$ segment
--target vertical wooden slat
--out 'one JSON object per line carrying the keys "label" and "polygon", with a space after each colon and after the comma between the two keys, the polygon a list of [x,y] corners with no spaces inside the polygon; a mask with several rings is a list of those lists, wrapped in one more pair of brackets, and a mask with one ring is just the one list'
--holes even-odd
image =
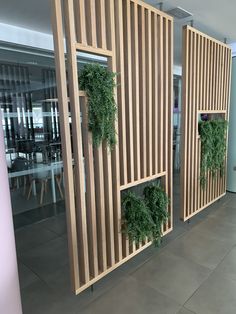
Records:
{"label": "vertical wooden slat", "polygon": [[180,214],[182,219],[185,220],[187,216],[186,213],[187,202],[186,201],[187,177],[187,157],[188,153],[187,148],[187,134],[188,126],[187,128],[188,114],[188,108],[187,104],[188,100],[188,82],[189,82],[188,78],[189,66],[188,68],[189,60],[189,31],[185,28],[183,32],[183,57],[184,63],[183,61],[182,78],[182,106],[181,110],[182,114],[181,133],[182,138],[181,147],[181,155],[182,165],[180,171],[180,181],[181,187],[180,196],[180,201],[182,205]]}
{"label": "vertical wooden slat", "polygon": [[101,146],[95,149],[94,150],[94,156],[95,178],[96,193],[95,196],[96,197],[97,215],[97,228],[98,236],[97,234],[98,240],[98,257],[99,271],[101,272],[106,270],[107,268],[107,248],[106,239],[105,206],[104,184],[103,163],[103,151]]}
{"label": "vertical wooden slat", "polygon": [[198,33],[196,39],[196,46],[195,51],[196,49],[195,64],[195,71],[196,75],[195,86],[195,95],[194,116],[194,120],[193,118],[194,124],[194,141],[195,151],[194,168],[195,166],[194,173],[194,184],[193,191],[195,191],[194,196],[194,202],[193,211],[195,212],[198,208],[197,204],[198,200],[198,185],[199,175],[198,171],[199,167],[198,162],[198,155],[199,157],[198,150],[198,119],[197,115],[198,113],[197,108],[201,106],[200,103],[200,80],[201,74],[200,76],[201,66],[200,62],[201,46],[201,37]]}
{"label": "vertical wooden slat", "polygon": [[87,211],[88,231],[89,253],[89,261],[91,273],[92,276],[95,277],[98,275],[98,267],[97,236],[96,211],[95,192],[95,183],[94,168],[93,149],[92,134],[88,130],[87,105],[87,101],[84,96],[81,100],[82,123],[83,131],[83,139],[85,168],[86,170],[86,205]]}
{"label": "vertical wooden slat", "polygon": [[130,13],[131,15],[130,6],[130,1],[124,3],[123,9],[124,15],[124,40],[126,43],[126,48],[124,51],[125,66],[127,70],[125,72],[126,94],[126,119],[127,141],[127,146],[128,174],[128,178],[129,182],[134,182],[134,145],[133,122],[133,109],[132,102],[133,104],[132,91],[132,62],[131,39],[131,28]]}
{"label": "vertical wooden slat", "polygon": [[78,85],[77,64],[76,52],[74,44],[76,41],[74,19],[74,14],[73,1],[69,0],[64,2],[65,18],[65,23],[67,32],[69,35],[67,41],[67,50],[69,81],[70,103],[72,122],[73,145],[75,165],[76,191],[77,216],[78,226],[78,233],[80,252],[79,256],[80,262],[80,266],[82,271],[81,276],[81,280],[86,284],[89,280],[89,262],[88,251],[87,228],[86,208],[85,197],[84,174],[84,168],[82,146],[80,114],[79,94],[78,93],[79,89]]}
{"label": "vertical wooden slat", "polygon": [[[193,81],[193,53],[192,55],[194,39],[193,38],[193,33],[189,31],[189,51],[191,52],[189,58],[189,91],[188,96],[189,94],[187,106],[189,107],[188,110],[188,128],[189,132],[188,133],[188,137],[187,148],[188,154],[192,153],[191,148],[192,150],[192,137],[193,131],[192,116],[192,112],[193,108],[192,103],[193,87],[192,89]],[[188,168],[187,173],[187,211],[188,215],[191,215],[191,184],[192,172],[191,174],[192,160],[191,162],[188,158],[187,165]]]}
{"label": "vertical wooden slat", "polygon": [[211,43],[209,39],[207,39],[207,66],[206,83],[206,106],[205,110],[209,110],[210,106],[210,94],[211,90],[210,86],[211,80],[209,80],[210,76],[211,60]]}
{"label": "vertical wooden slat", "polygon": [[[169,99],[169,68],[169,51],[168,30],[168,20],[166,17],[164,20],[163,26],[164,30],[163,43],[164,65],[164,81],[163,79],[164,85],[164,119],[163,123],[164,123],[163,127],[164,131],[164,145],[162,149],[163,150],[164,158],[164,169],[167,173],[168,171],[168,157],[169,159],[168,152],[168,146],[169,128],[168,121],[171,117],[172,112],[169,117],[168,110],[169,106],[170,107],[169,103],[170,102],[174,101]],[[165,177],[165,181],[167,196],[169,192],[168,181],[168,176]]]}
{"label": "vertical wooden slat", "polygon": [[168,197],[170,198],[170,202],[168,210],[170,215],[169,217],[167,229],[172,230],[173,226],[173,170],[173,134],[172,130],[173,126],[173,59],[174,55],[173,30],[173,21],[168,20],[168,25],[169,23],[168,30],[168,75],[169,79],[168,90],[168,157],[167,155],[168,161],[167,183],[168,187]]}
{"label": "vertical wooden slat", "polygon": [[95,4],[94,0],[87,0],[85,1],[86,15],[85,14],[86,19],[87,31],[88,44],[94,47],[97,47],[97,36],[96,29],[97,31],[96,24],[96,13]]}
{"label": "vertical wooden slat", "polygon": [[[147,173],[147,158],[146,135],[146,114],[147,116],[146,107],[146,80],[141,78],[139,88],[140,92],[140,111],[141,113],[140,118],[141,144],[140,148],[141,160],[141,176],[142,178],[146,177]],[[141,6],[139,8],[139,33],[141,38],[140,39],[140,49],[139,47],[140,55],[140,77],[145,79],[146,69],[145,62],[146,58],[145,43],[146,38],[145,15],[145,8]]]}
{"label": "vertical wooden slat", "polygon": [[[163,19],[160,15],[160,17],[158,17],[158,32],[159,60],[158,66],[159,70],[158,81],[159,84],[158,87],[159,92],[158,97],[158,104],[159,102],[158,108],[158,112],[159,120],[158,118],[159,124],[159,128],[158,132],[159,136],[159,151],[160,153],[163,149],[163,143],[164,145],[163,136],[163,108],[164,104],[163,100],[164,96],[163,91],[164,87],[163,70],[164,72],[163,63],[163,59],[164,61],[163,54]],[[159,163],[159,171],[163,173],[163,153],[160,154]]]}
{"label": "vertical wooden slat", "polygon": [[[116,36],[116,48],[117,72],[120,74],[116,77],[118,78],[117,84],[118,82],[118,112],[119,134],[119,149],[120,153],[119,157],[120,163],[120,183],[124,185],[128,183],[127,176],[127,162],[126,139],[126,120],[125,97],[125,87],[124,64],[124,47],[123,16],[123,6],[122,1],[115,1],[115,10],[118,14],[115,14],[115,20],[116,28],[115,26]],[[125,235],[123,233],[122,240],[122,254],[124,258],[129,255],[128,246],[128,242]],[[121,225],[121,216],[119,222]],[[117,195],[118,200],[120,196]]]}
{"label": "vertical wooden slat", "polygon": [[133,52],[132,65],[132,87],[133,109],[133,118],[134,124],[133,123],[134,146],[134,179],[139,181],[140,177],[140,115],[139,110],[140,112],[139,103],[139,51],[138,42],[139,38],[138,27],[138,7],[136,3],[132,3],[131,6],[131,30],[133,30],[131,33],[131,51]]}
{"label": "vertical wooden slat", "polygon": [[[112,172],[112,166],[111,153],[108,147],[107,148],[107,143],[103,142],[103,161],[104,183],[105,204],[106,224],[106,228],[107,258],[107,262],[110,267],[114,265],[115,261],[114,233],[114,227],[113,204],[113,195]],[[115,48],[115,41],[112,46],[112,40],[110,35],[112,30],[112,25],[114,25],[113,16],[112,18],[114,10],[113,5],[113,1],[105,2],[104,3],[105,13],[104,17],[106,21],[107,36],[106,39],[110,46],[109,48]],[[112,72],[116,72],[115,63],[115,54],[113,57],[108,59],[108,64]],[[113,190],[116,192],[116,189]],[[115,171],[117,170],[115,167]]]}
{"label": "vertical wooden slat", "polygon": [[[120,130],[118,127],[118,121],[115,121],[115,128],[117,133],[118,139],[118,145],[116,145],[112,152],[112,175],[113,197],[113,203],[114,231],[115,253],[115,261],[118,262],[122,259],[122,236],[120,231],[121,229],[121,209],[120,178],[120,169],[119,146],[119,134]],[[108,5],[110,14],[110,23],[111,41],[110,39],[111,45],[111,49],[113,53],[113,58],[109,58],[109,67],[113,72],[117,73],[117,65],[116,67],[117,56],[116,43],[118,39],[114,35],[116,30],[115,27],[116,22],[115,19],[116,6],[115,5],[114,0],[110,0]],[[117,92],[115,90],[115,99],[117,103],[118,101]]]}
{"label": "vertical wooden slat", "polygon": [[223,46],[219,45],[219,56],[218,73],[218,96],[217,94],[218,100],[218,110],[221,110],[221,93],[222,91],[221,84],[222,64],[222,47]]}
{"label": "vertical wooden slat", "polygon": [[96,7],[96,17],[97,37],[97,41],[98,47],[103,49],[107,49],[106,31],[106,27],[105,8],[105,0],[97,0],[95,1]]}
{"label": "vertical wooden slat", "polygon": [[118,87],[117,90],[118,104],[119,102],[118,111],[119,135],[119,140],[120,162],[120,166],[121,172],[120,178],[122,186],[127,184],[127,165],[126,142],[126,123],[125,100],[125,91],[124,93],[125,88],[124,67],[124,56],[123,52],[124,50],[123,27],[123,18],[122,1],[115,1],[115,9],[117,13],[115,16],[115,20],[116,28],[115,27],[116,35],[116,46],[117,74],[118,72],[117,79],[117,83]]}
{"label": "vertical wooden slat", "polygon": [[202,81],[204,93],[203,94],[203,110],[206,110],[207,108],[207,83],[208,79],[207,75],[208,67],[208,44],[207,38],[204,37],[204,66],[203,83]]}
{"label": "vertical wooden slat", "polygon": [[201,35],[199,35],[199,56],[198,60],[199,64],[199,83],[198,81],[199,87],[199,106],[200,110],[203,110],[203,81],[202,83],[203,77],[203,63],[204,59],[203,52],[203,39]]}
{"label": "vertical wooden slat", "polygon": [[68,98],[67,93],[67,89],[65,84],[66,80],[66,71],[65,64],[62,20],[61,3],[57,0],[51,0],[52,16],[52,26],[54,38],[55,61],[56,67],[57,89],[59,108],[60,115],[59,116],[61,128],[62,153],[64,170],[65,190],[66,213],[67,217],[67,229],[70,265],[71,278],[72,288],[74,292],[79,288],[80,284],[79,262],[78,255],[77,233],[76,216],[74,192],[73,171],[72,159],[71,138],[69,126]]}
{"label": "vertical wooden slat", "polygon": [[224,48],[225,52],[224,65],[223,83],[223,87],[224,85],[223,92],[223,110],[225,110],[226,106],[226,102],[227,94],[226,89],[227,91],[227,60],[228,56],[227,52],[227,48],[226,47]]}
{"label": "vertical wooden slat", "polygon": [[220,70],[219,72],[220,66],[220,45],[218,44],[216,44],[217,49],[216,54],[216,89],[215,93],[216,101],[216,109],[219,110],[220,110],[220,104],[219,99],[220,101],[219,92],[219,86]]}
{"label": "vertical wooden slat", "polygon": [[216,88],[216,83],[217,79],[216,74],[216,64],[217,60],[216,57],[217,59],[216,50],[216,43],[213,42],[213,51],[212,55],[213,59],[212,66],[213,67],[212,72],[212,78],[211,76],[212,82],[212,110],[216,109],[217,111],[216,95],[215,96]]}
{"label": "vertical wooden slat", "polygon": [[112,207],[113,209],[113,203],[112,182],[112,178],[111,157],[111,153],[108,149],[106,143],[103,143],[103,162],[104,184],[105,206],[105,212],[106,234],[106,239],[107,259],[107,263],[110,267],[114,265],[115,260],[114,239],[114,229],[113,212]]}
{"label": "vertical wooden slat", "polygon": [[222,53],[221,68],[221,100],[220,98],[221,102],[221,110],[225,109],[224,108],[224,95],[223,97],[224,93],[224,68],[225,52],[225,47],[222,47]]}
{"label": "vertical wooden slat", "polygon": [[[152,163],[153,157],[152,152],[153,148],[152,137],[153,130],[152,129],[152,100],[153,102],[152,95],[152,48],[151,25],[151,20],[152,16],[150,11],[149,9],[146,13],[145,17],[146,27],[146,63],[146,75],[147,87],[146,91],[147,95],[146,99],[147,103],[147,124],[146,122],[147,130],[147,173],[150,177],[152,174],[153,165]],[[167,42],[167,37],[166,39],[166,44]]]}
{"label": "vertical wooden slat", "polygon": [[191,166],[191,189],[190,187],[191,194],[190,199],[191,199],[190,203],[191,215],[194,211],[194,207],[196,195],[195,186],[195,181],[196,175],[195,171],[196,157],[196,106],[198,105],[196,102],[196,84],[197,80],[195,79],[197,75],[196,66],[197,68],[196,60],[198,43],[197,38],[198,35],[193,33],[193,43],[192,47],[193,51],[192,66],[192,102],[190,103],[191,109],[191,121],[192,133],[191,142],[190,142],[193,159],[190,168]]}
{"label": "vertical wooden slat", "polygon": [[153,132],[154,130],[153,139],[153,149],[154,147],[153,154],[154,169],[153,173],[155,174],[158,173],[159,169],[158,167],[159,145],[158,147],[159,140],[158,127],[159,121],[158,108],[159,104],[158,99],[158,59],[159,55],[158,54],[158,18],[156,14],[154,15],[153,28],[153,36],[152,40],[153,44],[153,48],[152,48],[155,53],[153,53],[154,74],[153,77],[153,93],[154,97],[153,114]]}
{"label": "vertical wooden slat", "polygon": [[86,25],[86,21],[85,16],[86,18],[85,9],[85,0],[75,0],[74,3],[74,9],[77,14],[78,14],[78,18],[76,19],[75,20],[76,25],[77,35],[78,36],[77,41],[84,45],[87,45],[87,41],[86,30],[87,29]]}

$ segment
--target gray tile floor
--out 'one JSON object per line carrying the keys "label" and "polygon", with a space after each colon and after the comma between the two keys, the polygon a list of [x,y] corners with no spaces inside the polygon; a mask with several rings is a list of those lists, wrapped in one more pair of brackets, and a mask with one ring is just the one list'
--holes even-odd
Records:
{"label": "gray tile floor", "polygon": [[157,249],[152,246],[94,285],[94,292],[88,289],[78,296],[74,296],[70,291],[65,218],[63,213],[44,221],[21,229],[16,232],[16,237],[22,298],[24,314],[95,314],[142,314],[146,313],[165,314],[227,314],[236,313],[236,194],[227,194],[225,197],[195,217],[188,224],[178,221],[178,205],[175,206],[175,227],[173,232],[164,238],[161,248]]}

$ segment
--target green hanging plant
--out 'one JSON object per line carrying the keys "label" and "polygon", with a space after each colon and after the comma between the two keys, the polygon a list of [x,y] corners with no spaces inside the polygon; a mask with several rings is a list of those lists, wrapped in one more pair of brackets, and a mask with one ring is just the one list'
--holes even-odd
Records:
{"label": "green hanging plant", "polygon": [[150,215],[149,210],[144,200],[140,197],[131,192],[127,192],[122,199],[123,215],[122,231],[127,235],[130,240],[138,244],[143,241],[148,237],[149,239],[152,235],[152,231],[154,224],[152,220]]}
{"label": "green hanging plant", "polygon": [[167,195],[160,185],[152,184],[148,186],[144,189],[144,191],[145,201],[152,219],[153,223],[154,223],[152,227],[152,239],[154,243],[154,245],[159,246],[161,242],[162,232],[162,227],[168,220],[169,216],[168,209],[169,199]]}
{"label": "green hanging plant", "polygon": [[112,149],[116,143],[116,136],[115,123],[117,112],[117,106],[115,102],[114,93],[114,89],[116,85],[114,79],[116,74],[110,71],[106,68],[102,66],[97,63],[91,64],[86,64],[82,70],[79,79],[80,88],[86,92],[88,97],[88,129],[92,132],[93,138],[93,143],[96,148],[104,141],[106,141],[109,147]]}
{"label": "green hanging plant", "polygon": [[153,241],[154,245],[159,246],[161,241],[162,231],[162,225],[168,221],[169,215],[167,209],[169,202],[168,196],[165,192],[159,185],[152,184],[144,188],[144,199],[129,191],[122,199],[123,215],[122,231],[127,235],[130,240],[136,242],[134,243],[139,243],[143,241],[147,238]]}
{"label": "green hanging plant", "polygon": [[216,119],[218,120],[203,121],[199,123],[199,132],[201,140],[201,151],[200,174],[200,183],[202,187],[205,187],[207,183],[207,176],[208,170],[214,177],[218,170],[222,177],[224,170],[224,165],[226,153],[226,133],[228,124],[226,120],[220,119]]}

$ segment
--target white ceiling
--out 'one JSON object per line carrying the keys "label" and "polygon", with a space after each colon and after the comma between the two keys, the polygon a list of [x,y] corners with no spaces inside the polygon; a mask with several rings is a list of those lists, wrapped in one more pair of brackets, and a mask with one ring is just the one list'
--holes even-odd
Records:
{"label": "white ceiling", "polygon": [[156,4],[162,2],[163,2],[163,10],[166,11],[176,7],[180,7],[184,9],[193,14],[193,16],[183,20],[175,20],[174,30],[175,32],[174,36],[175,44],[175,64],[181,64],[182,38],[182,26],[190,23],[192,19],[194,22],[194,27],[223,42],[226,37],[228,43],[236,42],[236,20],[235,16],[236,8],[236,0],[226,0],[222,1],[218,0],[162,0],[144,0],[154,6],[158,8],[160,6]]}
{"label": "white ceiling", "polygon": [[[194,26],[200,30],[222,41],[226,38],[228,43],[236,42],[236,20],[235,16],[236,8],[236,0],[225,0],[223,1],[217,0],[162,0],[163,4],[163,11],[179,6],[192,13],[193,17],[180,21],[175,21],[175,64],[181,64],[181,51],[182,41],[181,37],[182,29],[182,25],[188,23],[192,18],[194,21]],[[50,0],[0,0],[0,23],[4,23],[22,27],[46,33],[51,33],[50,16]],[[147,2],[157,7],[158,0],[144,0]]]}

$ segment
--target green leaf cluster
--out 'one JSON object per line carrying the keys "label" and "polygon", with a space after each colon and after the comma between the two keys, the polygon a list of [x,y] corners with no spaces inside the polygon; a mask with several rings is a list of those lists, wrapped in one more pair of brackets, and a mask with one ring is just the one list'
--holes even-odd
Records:
{"label": "green leaf cluster", "polygon": [[154,224],[152,230],[152,237],[153,241],[156,246],[159,246],[162,234],[162,226],[168,221],[169,215],[167,209],[169,202],[168,196],[165,192],[160,186],[152,184],[144,188],[144,194],[145,200],[151,216],[151,218]]}
{"label": "green leaf cluster", "polygon": [[161,245],[160,244],[162,233],[162,228],[163,224],[167,222],[169,215],[167,209],[169,202],[168,197],[165,192],[160,186],[155,184],[152,184],[144,188],[144,199],[132,192],[128,192],[122,199],[123,213],[123,223],[122,225],[123,231],[128,237],[132,241],[139,243],[143,241],[147,238],[151,240],[157,246]]}
{"label": "green leaf cluster", "polygon": [[104,67],[97,63],[90,64],[86,64],[83,68],[79,76],[79,83],[82,90],[86,91],[88,98],[88,129],[92,132],[93,138],[93,143],[96,148],[104,141],[106,141],[107,145],[112,149],[116,143],[116,135],[115,124],[117,112],[117,107],[114,96],[115,78],[116,74],[112,72],[108,69]]}
{"label": "green leaf cluster", "polygon": [[208,170],[214,177],[218,170],[222,176],[224,169],[224,165],[226,153],[226,133],[228,124],[226,120],[220,119],[215,120],[203,121],[199,123],[199,132],[201,140],[201,152],[200,175],[200,182],[202,187],[205,187],[207,182],[207,176]]}
{"label": "green leaf cluster", "polygon": [[147,238],[151,237],[151,233],[153,225],[153,222],[150,215],[149,210],[144,200],[139,196],[138,196],[132,192],[127,192],[127,193],[122,200],[123,212],[123,221],[122,228],[123,226],[123,231],[129,238],[132,241],[139,243],[143,241]]}

